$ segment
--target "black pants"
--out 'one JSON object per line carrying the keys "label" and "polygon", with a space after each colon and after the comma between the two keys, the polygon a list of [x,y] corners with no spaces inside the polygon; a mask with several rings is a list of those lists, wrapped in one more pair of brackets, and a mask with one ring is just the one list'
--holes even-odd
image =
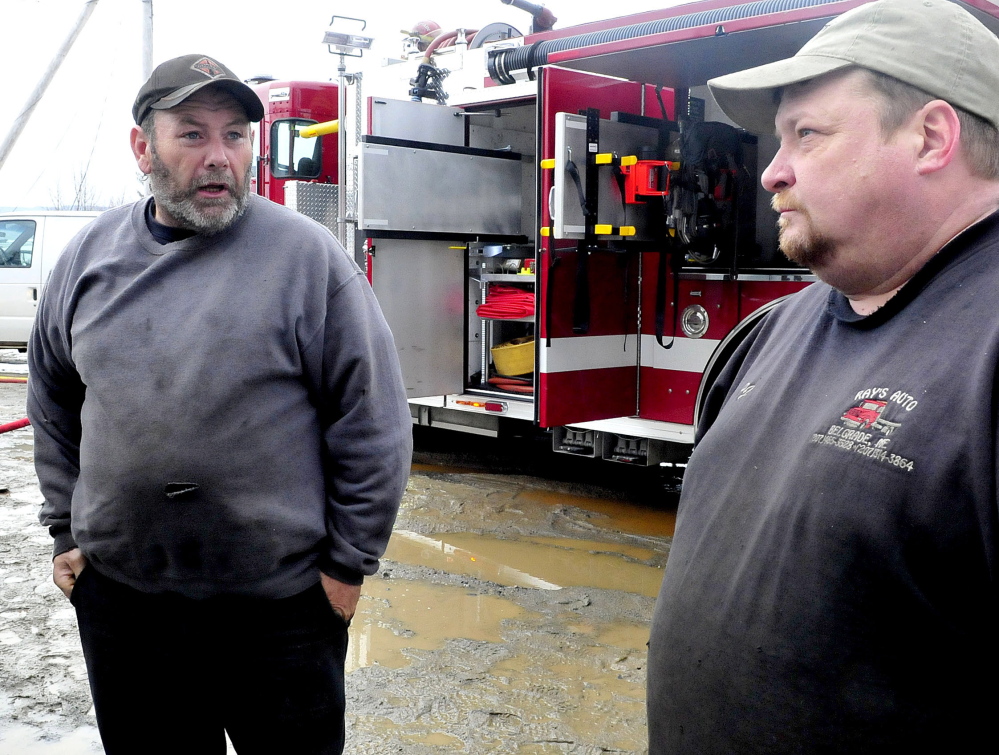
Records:
{"label": "black pants", "polygon": [[319,583],[299,595],[279,600],[227,597],[198,601],[171,594],[145,594],[106,578],[88,565],[78,578],[71,598],[77,614],[99,729],[107,755],[153,754],[225,755],[225,729],[239,755],[340,755],[344,742],[344,665],[347,646],[347,624],[332,610]]}

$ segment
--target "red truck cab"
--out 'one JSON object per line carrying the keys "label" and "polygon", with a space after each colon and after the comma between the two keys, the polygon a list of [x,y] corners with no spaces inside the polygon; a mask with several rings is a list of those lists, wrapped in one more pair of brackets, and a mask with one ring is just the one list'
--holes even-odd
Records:
{"label": "red truck cab", "polygon": [[338,86],[331,82],[258,80],[252,80],[251,84],[264,105],[265,113],[259,127],[257,156],[256,187],[257,193],[281,204],[285,204],[285,183],[290,180],[336,184],[338,172],[338,158],[335,137],[330,139],[300,136],[302,127],[338,119]]}

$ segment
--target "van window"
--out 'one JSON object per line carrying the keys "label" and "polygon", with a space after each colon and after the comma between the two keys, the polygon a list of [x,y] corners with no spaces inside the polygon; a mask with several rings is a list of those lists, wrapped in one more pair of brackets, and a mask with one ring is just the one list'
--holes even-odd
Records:
{"label": "van window", "polygon": [[299,135],[299,130],[307,126],[314,125],[316,121],[296,118],[275,121],[271,127],[271,154],[270,158],[272,175],[277,178],[317,178],[321,171],[322,159],[320,138],[305,138]]}
{"label": "van window", "polygon": [[34,221],[28,220],[2,220],[0,224],[0,268],[30,268],[32,264],[32,256],[36,225]]}

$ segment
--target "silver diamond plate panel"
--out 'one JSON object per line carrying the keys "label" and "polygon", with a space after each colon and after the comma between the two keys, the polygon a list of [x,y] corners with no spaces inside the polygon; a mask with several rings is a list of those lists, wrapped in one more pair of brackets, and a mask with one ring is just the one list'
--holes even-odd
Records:
{"label": "silver diamond plate panel", "polygon": [[337,235],[337,200],[339,187],[334,184],[319,183],[298,181],[288,181],[285,185],[285,205],[315,220]]}

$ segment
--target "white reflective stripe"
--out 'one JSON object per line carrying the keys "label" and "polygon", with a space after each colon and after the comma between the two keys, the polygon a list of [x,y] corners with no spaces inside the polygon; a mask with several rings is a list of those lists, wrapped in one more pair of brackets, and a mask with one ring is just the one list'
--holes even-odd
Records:
{"label": "white reflective stripe", "polygon": [[636,368],[638,360],[637,346],[638,342],[637,336],[620,334],[608,336],[589,336],[570,338],[551,338],[551,347],[546,346],[546,339],[540,339],[539,354],[540,371],[546,373],[568,372],[587,370],[626,367]]}
{"label": "white reflective stripe", "polygon": [[694,339],[679,337],[674,340],[667,336],[663,338],[664,343],[668,343],[672,340],[673,346],[669,349],[665,349],[659,345],[654,335],[642,335],[642,366],[658,369],[665,369],[698,373],[703,373],[711,357],[722,341],[714,339]]}

